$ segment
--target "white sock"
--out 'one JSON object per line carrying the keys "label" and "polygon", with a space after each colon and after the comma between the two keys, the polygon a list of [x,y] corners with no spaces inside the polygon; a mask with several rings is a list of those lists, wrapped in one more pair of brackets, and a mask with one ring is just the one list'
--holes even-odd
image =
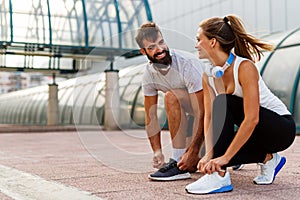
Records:
{"label": "white sock", "polygon": [[181,149],[177,149],[173,148],[172,151],[172,158],[178,162],[180,161],[182,155],[186,152],[186,148]]}

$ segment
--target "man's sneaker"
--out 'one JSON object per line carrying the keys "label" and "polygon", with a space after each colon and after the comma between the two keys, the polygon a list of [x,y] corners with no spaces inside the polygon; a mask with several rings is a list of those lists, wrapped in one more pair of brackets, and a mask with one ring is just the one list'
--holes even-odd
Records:
{"label": "man's sneaker", "polygon": [[149,175],[149,179],[153,180],[164,181],[169,181],[176,180],[187,179],[191,177],[190,173],[189,172],[180,170],[177,166],[177,162],[174,159],[170,158],[169,162],[160,169],[154,173]]}
{"label": "man's sneaker", "polygon": [[215,193],[228,192],[233,190],[233,186],[231,184],[230,176],[228,170],[225,174],[224,178],[217,173],[219,172],[215,172],[211,174],[207,174],[200,178],[196,181],[186,186],[185,190],[189,193],[194,194],[208,194]]}
{"label": "man's sneaker", "polygon": [[281,169],[285,163],[286,162],[286,158],[285,157],[281,157],[279,154],[275,153],[273,155],[272,159],[266,162],[266,164],[260,163],[259,164],[261,167],[261,174],[252,180],[256,184],[271,184],[274,180],[277,174]]}
{"label": "man's sneaker", "polygon": [[237,171],[241,170],[244,166],[244,164],[242,164],[238,165],[232,166],[232,169]]}

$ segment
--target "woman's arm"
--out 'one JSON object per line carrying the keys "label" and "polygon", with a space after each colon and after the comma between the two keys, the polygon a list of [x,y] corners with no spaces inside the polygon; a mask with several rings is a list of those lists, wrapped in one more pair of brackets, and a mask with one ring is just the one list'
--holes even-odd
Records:
{"label": "woman's arm", "polygon": [[205,144],[205,151],[206,153],[204,157],[199,161],[198,166],[197,168],[201,171],[204,165],[212,158],[213,154],[213,144],[212,125],[211,121],[212,122],[211,118],[212,114],[212,103],[215,97],[214,91],[212,89],[209,85],[208,82],[208,77],[205,73],[202,80],[204,99],[204,134],[205,140],[204,138]]}
{"label": "woman's arm", "polygon": [[235,137],[230,145],[224,155],[229,161],[240,149],[247,141],[250,137],[256,126],[259,120],[259,109],[260,105],[259,98],[259,85],[258,87],[259,76],[258,72],[255,66],[251,61],[245,61],[240,64],[239,70],[239,81],[242,87],[243,95],[243,99],[244,113],[245,117],[241,124]]}
{"label": "woman's arm", "polygon": [[250,137],[257,124],[259,120],[259,89],[258,85],[259,75],[257,70],[255,66],[252,62],[248,61],[243,61],[239,68],[239,81],[242,87],[243,93],[244,115],[245,115],[244,119],[241,124],[236,135],[223,156],[210,160],[210,162],[205,165],[203,171],[205,173],[210,173],[214,171],[220,171],[222,166],[227,164],[232,158],[241,148],[247,141]]}
{"label": "woman's arm", "polygon": [[205,74],[203,77],[203,82],[204,100],[204,108],[205,112],[204,119],[204,129],[205,141],[206,153],[211,152],[213,148],[212,135],[213,134],[212,131],[212,103],[214,100],[215,96],[213,91],[211,87],[209,86],[208,81],[208,76]]}

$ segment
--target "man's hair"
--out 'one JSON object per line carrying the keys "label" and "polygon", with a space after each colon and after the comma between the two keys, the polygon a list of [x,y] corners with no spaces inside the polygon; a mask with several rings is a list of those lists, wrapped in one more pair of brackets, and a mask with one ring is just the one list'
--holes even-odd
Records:
{"label": "man's hair", "polygon": [[145,39],[151,41],[156,41],[157,37],[158,37],[158,33],[162,34],[158,26],[153,22],[145,22],[138,30],[135,39],[137,43],[140,48],[144,48],[143,40]]}

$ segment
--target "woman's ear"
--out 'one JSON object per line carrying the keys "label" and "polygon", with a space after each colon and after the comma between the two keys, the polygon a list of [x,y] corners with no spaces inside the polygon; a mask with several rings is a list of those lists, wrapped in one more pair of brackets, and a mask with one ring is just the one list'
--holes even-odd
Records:
{"label": "woman's ear", "polygon": [[210,42],[211,46],[211,47],[215,47],[215,46],[217,42],[216,38],[212,38]]}

